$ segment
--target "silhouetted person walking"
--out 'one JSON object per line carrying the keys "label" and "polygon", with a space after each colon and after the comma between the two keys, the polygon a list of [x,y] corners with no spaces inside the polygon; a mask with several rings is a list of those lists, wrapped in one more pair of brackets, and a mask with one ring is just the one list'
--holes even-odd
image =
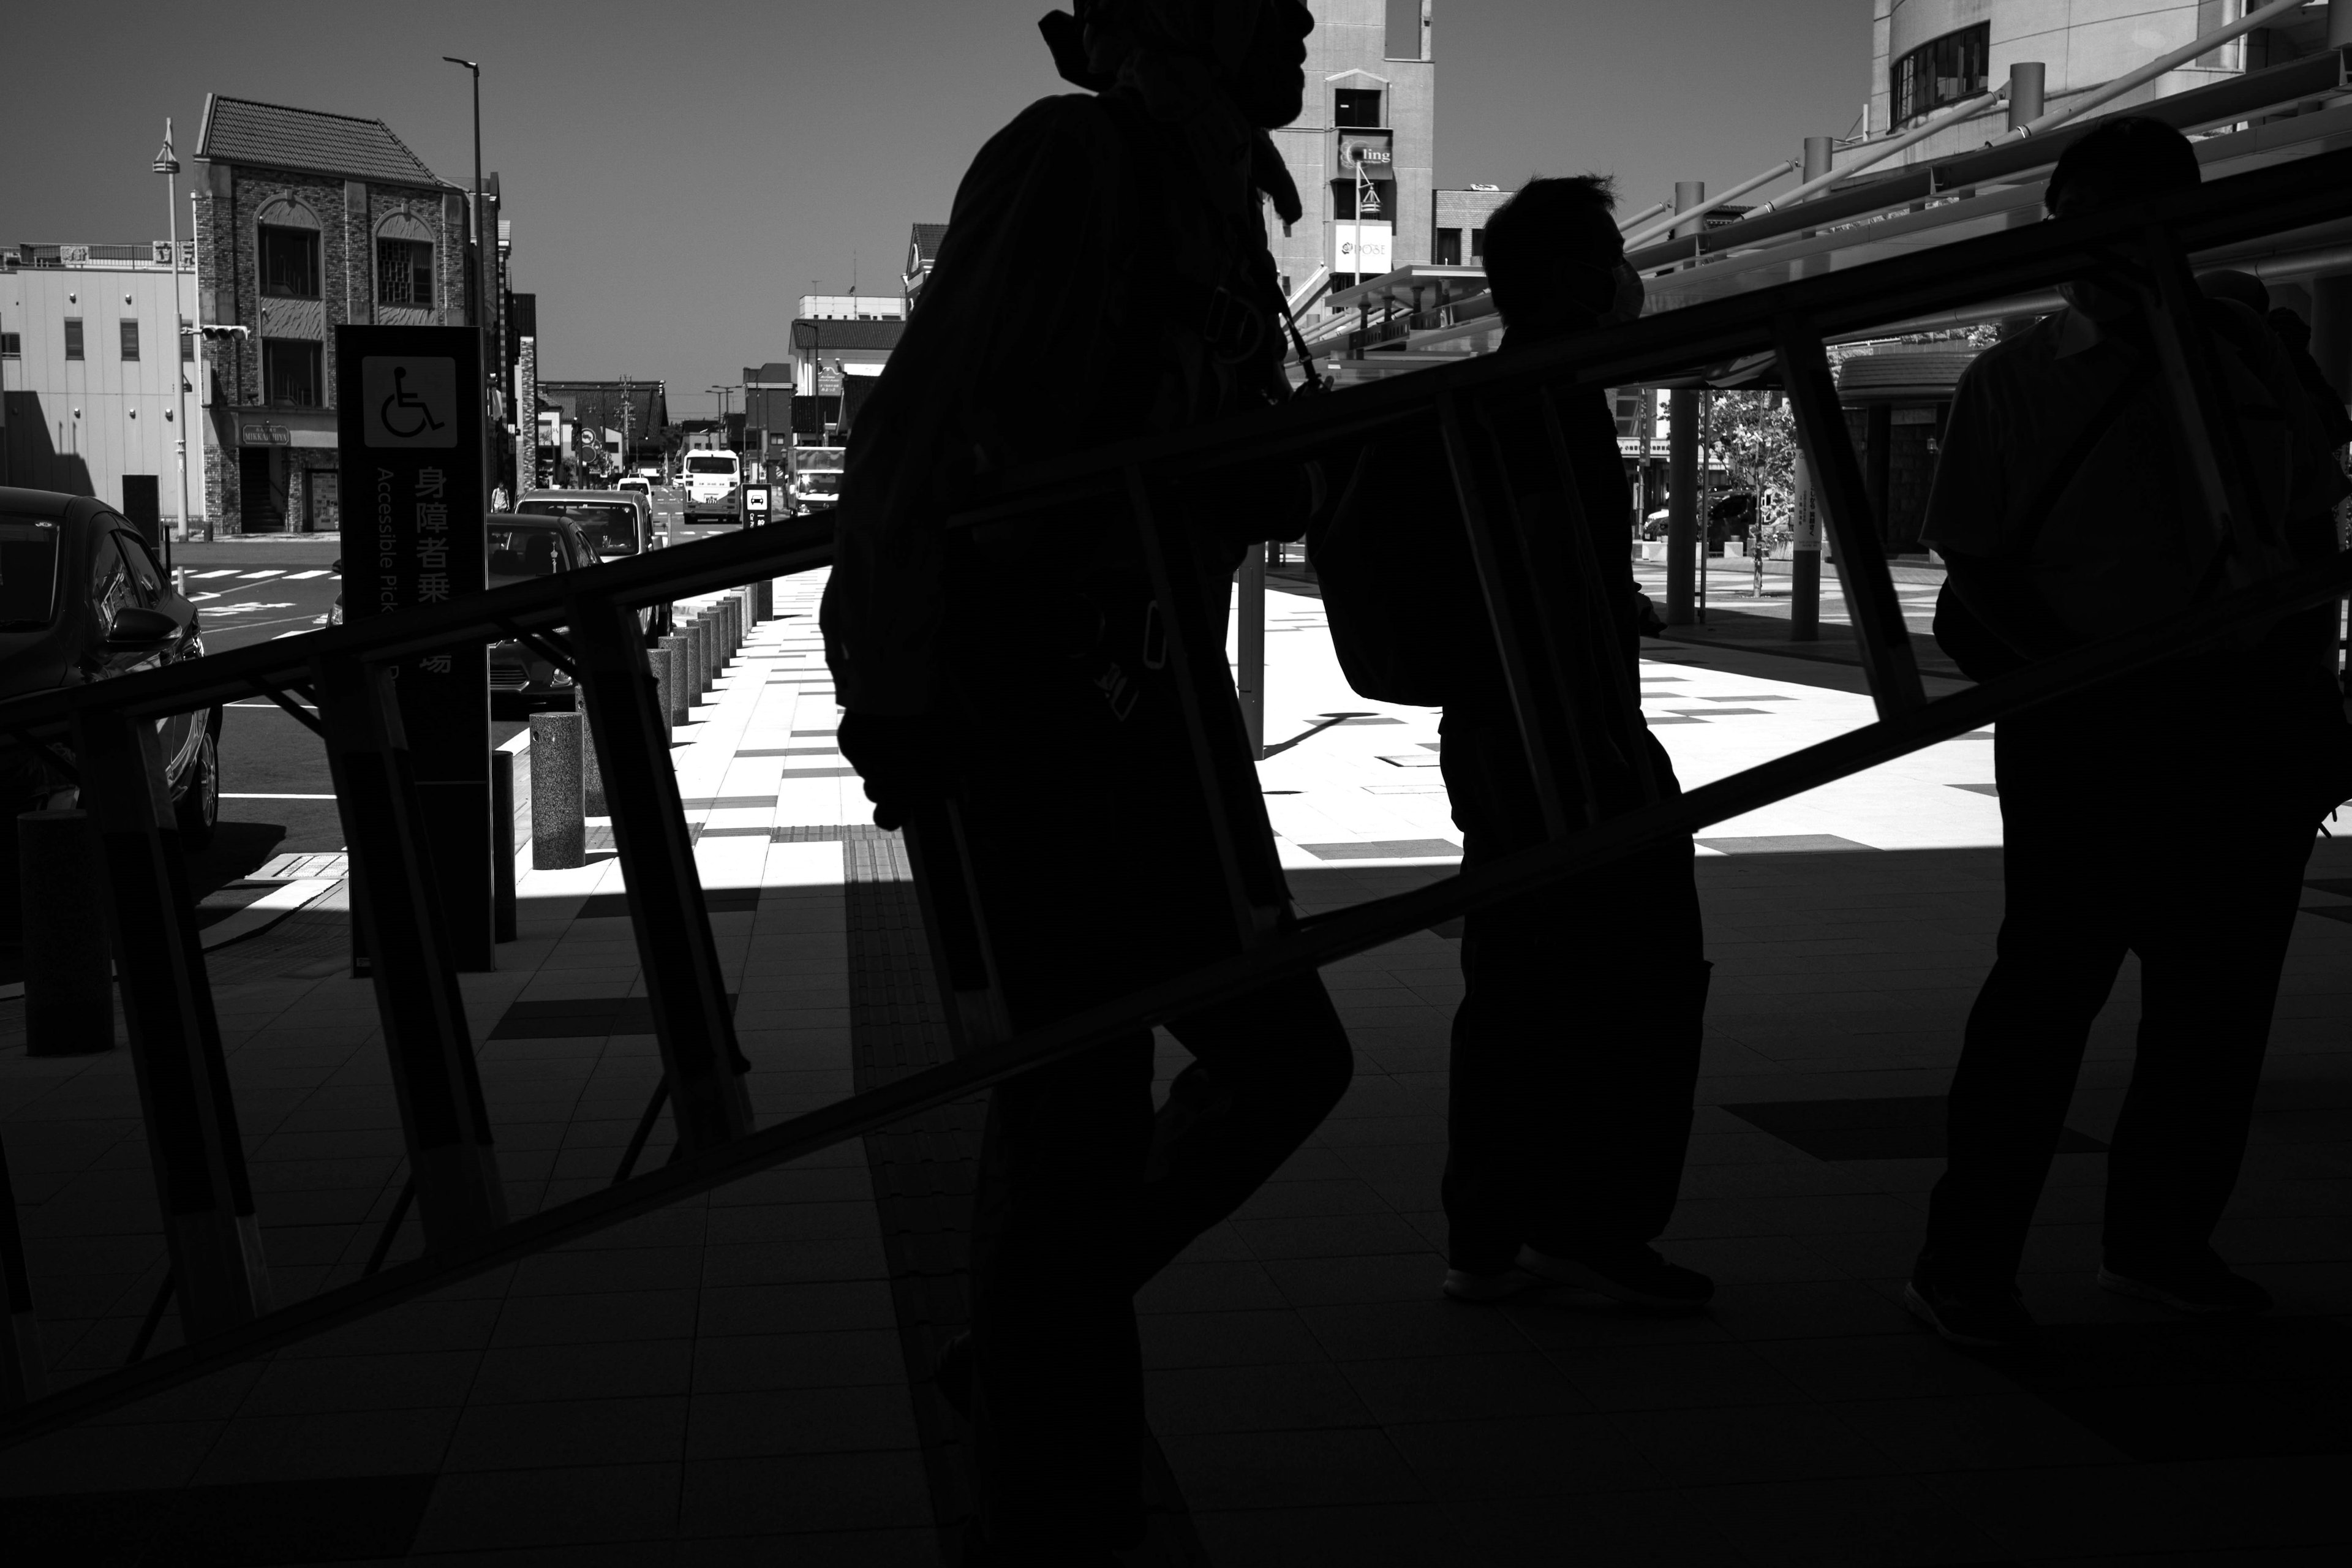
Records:
{"label": "silhouetted person walking", "polygon": [[[2329,611],[2290,616],[2252,644],[2217,647],[2002,719],[1995,736],[2007,900],[1996,962],[1970,1015],[1949,1100],[1949,1153],[1906,1300],[1949,1341],[1973,1346],[2016,1345],[2033,1334],[2015,1277],[2091,1028],[2128,950],[2141,957],[2143,1013],[2134,1075],[2110,1143],[2100,1284],[2192,1314],[2252,1313],[2271,1304],[2264,1289],[2229,1269],[2210,1244],[2237,1176],[2304,868],[2319,819],[2352,788],[2344,712],[2328,678]],[[1958,387],[1923,529],[1950,569],[1938,637],[1979,679],[2177,614],[2221,582],[2221,563],[2177,434],[2147,320],[2128,283],[2090,277],[2067,287],[2069,308],[1979,355]],[[2202,307],[2261,489],[2257,503],[2306,561],[2335,550],[2329,513],[2344,481],[2325,460],[2303,390],[2263,321],[2243,307],[2215,300]],[[2059,221],[2197,185],[2200,169],[2189,142],[2162,123],[2135,117],[2101,127],[2061,156],[2044,198]]]}
{"label": "silhouetted person walking", "polygon": [[[1670,1221],[1687,1148],[1708,978],[1689,837],[1678,835],[1571,880],[1468,914],[1461,944],[1465,990],[1451,1037],[1448,1158],[1441,1191],[1449,1224],[1447,1295],[1487,1302],[1548,1285],[1576,1285],[1648,1310],[1689,1310],[1711,1299],[1711,1280],[1662,1258],[1651,1245]],[[1469,870],[1546,841],[1545,823],[1442,450],[1431,441],[1387,438],[1369,450],[1314,554],[1344,665],[1365,695],[1444,705],[1442,765]],[[1488,285],[1507,324],[1507,356],[1639,315],[1642,282],[1625,261],[1605,179],[1533,180],[1488,221],[1485,258]],[[1604,578],[1624,682],[1591,698],[1641,742],[1664,789],[1677,790],[1671,763],[1638,712],[1638,610],[1624,525],[1632,503],[1605,393],[1584,387],[1557,399],[1590,553]],[[1495,416],[1512,484],[1521,495],[1546,496],[1559,487],[1549,433],[1532,406],[1502,405]],[[1588,621],[1590,612],[1565,580],[1548,585],[1552,619],[1565,626]],[[1597,803],[1604,817],[1641,804],[1627,784]],[[1558,768],[1572,817],[1583,809],[1574,764]],[[1415,602],[1391,615],[1376,606],[1402,579]],[[1622,759],[1594,759],[1596,778],[1629,780]]]}
{"label": "silhouetted person walking", "polygon": [[[1265,131],[1298,116],[1309,15],[1299,0],[1084,0],[1044,24],[1062,74],[1092,91],[1039,101],[988,142],[963,180],[933,274],[860,421],[850,452],[823,623],[845,717],[840,737],[887,828],[955,802],[1003,999],[1014,1027],[1032,1028],[1231,952],[1237,937],[1214,846],[1203,847],[1192,760],[1166,713],[1165,639],[1132,587],[1133,521],[1114,502],[1097,517],[947,538],[943,521],[995,472],[1117,440],[1189,427],[1286,398],[1278,295],[1259,201],[1295,220],[1298,197]],[[981,1519],[967,1562],[1092,1563],[1141,1536],[1139,1451],[1145,1427],[1133,1291],[1263,1183],[1339,1099],[1352,1068],[1345,1036],[1318,979],[1310,974],[1171,1024],[1195,1059],[1154,1116],[1151,1034],[1142,1030],[1001,1087],[992,1097],[975,1222],[971,1357]],[[1192,573],[1208,613],[1185,635],[1220,647],[1232,576],[1249,541],[1297,535],[1307,524],[1308,486],[1295,469],[1278,483],[1224,485],[1202,532],[1173,543],[1171,573]]]}

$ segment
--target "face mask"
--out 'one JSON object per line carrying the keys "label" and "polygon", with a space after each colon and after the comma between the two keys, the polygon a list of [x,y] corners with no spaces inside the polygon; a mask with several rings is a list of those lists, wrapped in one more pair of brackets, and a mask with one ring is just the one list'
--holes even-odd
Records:
{"label": "face mask", "polygon": [[1645,297],[1643,279],[1627,260],[1621,258],[1613,268],[1614,294],[1610,307],[1600,314],[1596,322],[1597,327],[1605,328],[1626,324],[1640,318]]}

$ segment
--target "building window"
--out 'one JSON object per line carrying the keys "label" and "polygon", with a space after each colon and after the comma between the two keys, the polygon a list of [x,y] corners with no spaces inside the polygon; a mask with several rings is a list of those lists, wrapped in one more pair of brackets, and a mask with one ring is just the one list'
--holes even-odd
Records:
{"label": "building window", "polygon": [[258,226],[261,294],[270,298],[320,299],[319,234],[314,230],[268,226]]}
{"label": "building window", "polygon": [[1442,266],[1458,266],[1462,260],[1462,231],[1460,227],[1440,227],[1435,230],[1434,264]]}
{"label": "building window", "polygon": [[68,318],[64,321],[65,357],[68,362],[79,362],[84,359],[83,321],[78,318]]}
{"label": "building window", "polygon": [[1385,58],[1419,60],[1423,58],[1423,0],[1386,0],[1384,53]]}
{"label": "building window", "polygon": [[0,332],[0,357],[12,358],[21,357],[21,335],[16,332]]}
{"label": "building window", "polygon": [[1483,227],[1473,227],[1470,231],[1470,244],[1471,258],[1474,263],[1482,263],[1484,256],[1484,238],[1485,231]]}
{"label": "building window", "polygon": [[435,301],[434,247],[430,241],[380,238],[377,242],[377,300],[378,304],[431,308]]}
{"label": "building window", "polygon": [[1382,93],[1377,89],[1343,89],[1335,90],[1334,126],[1339,129],[1377,129],[1382,127],[1381,108]]}
{"label": "building window", "polygon": [[322,367],[322,345],[312,341],[264,339],[262,354],[266,403],[272,406],[307,408],[321,405]]}
{"label": "building window", "polygon": [[119,321],[121,346],[121,358],[126,362],[135,362],[141,359],[139,324],[135,319],[126,319]]}
{"label": "building window", "polygon": [[1953,31],[1916,47],[1896,59],[1889,71],[1893,126],[1899,127],[1984,92],[1988,83],[1990,22]]}

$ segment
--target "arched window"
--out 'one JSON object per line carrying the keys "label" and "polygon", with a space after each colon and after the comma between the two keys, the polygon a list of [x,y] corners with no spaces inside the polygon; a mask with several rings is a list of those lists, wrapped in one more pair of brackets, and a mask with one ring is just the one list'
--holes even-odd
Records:
{"label": "arched window", "polygon": [[265,204],[257,216],[257,246],[261,294],[267,298],[320,299],[320,224],[315,215],[299,203],[280,196]]}
{"label": "arched window", "polygon": [[1890,68],[1891,124],[1899,129],[1940,109],[1982,94],[1988,83],[1990,23],[1979,23],[1932,39],[1898,58]]}
{"label": "arched window", "polygon": [[433,229],[405,212],[392,214],[378,226],[376,237],[376,300],[378,304],[430,309],[436,304],[435,239]]}

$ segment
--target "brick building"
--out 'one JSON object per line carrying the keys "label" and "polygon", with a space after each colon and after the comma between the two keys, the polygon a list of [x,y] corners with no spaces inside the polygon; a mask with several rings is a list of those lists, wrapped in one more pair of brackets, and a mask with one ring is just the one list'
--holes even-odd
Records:
{"label": "brick building", "polygon": [[468,247],[463,190],[437,177],[383,121],[212,95],[195,157],[205,166],[195,195],[199,320],[206,331],[203,377],[206,510],[230,531],[321,531],[338,528],[333,328],[342,324],[465,325]]}

